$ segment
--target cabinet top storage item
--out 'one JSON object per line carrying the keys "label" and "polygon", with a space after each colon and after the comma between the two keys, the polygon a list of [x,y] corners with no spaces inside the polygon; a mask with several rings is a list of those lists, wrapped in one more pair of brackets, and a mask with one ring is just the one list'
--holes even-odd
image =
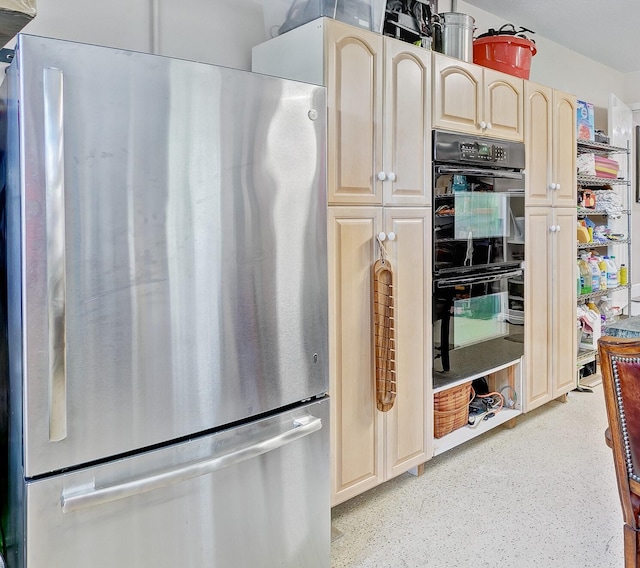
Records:
{"label": "cabinet top storage item", "polygon": [[386,0],[291,0],[291,4],[285,15],[284,21],[266,25],[268,30],[272,35],[280,35],[311,21],[321,17],[329,17],[366,30],[381,33],[384,19]]}

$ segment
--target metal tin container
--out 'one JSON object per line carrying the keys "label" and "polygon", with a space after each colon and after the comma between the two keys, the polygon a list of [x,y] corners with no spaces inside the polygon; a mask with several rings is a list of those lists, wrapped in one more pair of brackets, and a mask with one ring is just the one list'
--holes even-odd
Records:
{"label": "metal tin container", "polygon": [[452,12],[436,14],[433,24],[435,43],[434,42],[435,51],[460,59],[467,62],[473,62],[473,34],[475,21],[473,17],[462,13]]}

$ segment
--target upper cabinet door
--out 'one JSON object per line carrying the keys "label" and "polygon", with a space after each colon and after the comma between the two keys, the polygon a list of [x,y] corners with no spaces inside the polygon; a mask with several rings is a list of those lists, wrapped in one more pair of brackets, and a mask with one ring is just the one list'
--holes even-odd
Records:
{"label": "upper cabinet door", "polygon": [[554,192],[554,206],[575,207],[577,203],[576,158],[577,149],[576,134],[576,97],[572,95],[558,91],[554,91],[553,101],[554,105],[553,165],[552,182],[556,184]]}
{"label": "upper cabinet door", "polygon": [[475,134],[482,134],[481,124],[483,103],[482,98],[482,67],[481,67],[435,53],[433,58],[434,66],[433,127]]}
{"label": "upper cabinet door", "polygon": [[526,205],[545,206],[552,206],[552,195],[550,187],[552,174],[553,114],[553,92],[551,88],[526,81],[525,86],[524,108],[525,122],[525,131],[524,136],[526,156]]}
{"label": "upper cabinet door", "polygon": [[542,206],[575,207],[577,202],[576,171],[576,105],[574,96],[543,86],[527,82],[525,88],[525,125],[527,206]]}
{"label": "upper cabinet door", "polygon": [[334,204],[382,204],[382,181],[376,177],[381,168],[382,158],[383,37],[345,25],[329,25],[326,32],[325,69],[326,84],[328,88],[328,146],[327,150],[328,202]]}
{"label": "upper cabinet door", "polygon": [[484,111],[483,115],[484,135],[519,141],[523,141],[523,80],[504,73],[489,69],[484,69]]}
{"label": "upper cabinet door", "polygon": [[403,205],[424,206],[431,203],[431,55],[429,51],[395,40],[385,39],[385,102],[383,119],[384,131],[383,166],[382,173],[385,205]]}

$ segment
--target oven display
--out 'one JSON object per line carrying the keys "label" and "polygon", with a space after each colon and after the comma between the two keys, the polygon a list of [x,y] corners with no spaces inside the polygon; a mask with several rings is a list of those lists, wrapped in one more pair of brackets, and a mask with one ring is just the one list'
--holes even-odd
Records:
{"label": "oven display", "polygon": [[491,144],[476,142],[462,142],[460,145],[460,150],[461,158],[470,160],[474,160],[496,162],[504,162],[507,158],[507,154],[506,149],[502,146]]}

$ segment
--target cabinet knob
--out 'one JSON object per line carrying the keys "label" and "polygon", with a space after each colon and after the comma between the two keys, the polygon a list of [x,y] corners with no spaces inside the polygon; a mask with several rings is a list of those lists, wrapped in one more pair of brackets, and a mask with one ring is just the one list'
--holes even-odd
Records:
{"label": "cabinet knob", "polygon": [[480,124],[481,129],[483,129],[487,128],[487,123],[484,121],[482,121],[478,124]]}
{"label": "cabinet knob", "polygon": [[394,241],[396,238],[396,234],[393,232],[389,232],[387,236],[388,240],[390,241]]}
{"label": "cabinet knob", "polygon": [[555,188],[556,190],[560,190],[561,187],[559,183],[557,183]]}
{"label": "cabinet knob", "polygon": [[558,224],[555,229],[556,232],[559,232],[561,228]]}
{"label": "cabinet knob", "polygon": [[486,128],[488,129],[492,129],[492,123],[488,122]]}
{"label": "cabinet knob", "polygon": [[387,176],[387,179],[392,182],[396,180],[396,174],[393,172],[389,172]]}
{"label": "cabinet knob", "polygon": [[378,180],[383,181],[385,181],[387,177],[385,173],[386,172],[380,171],[377,175]]}
{"label": "cabinet knob", "polygon": [[551,190],[556,190],[557,188],[557,184],[552,182],[549,187],[550,187]]}
{"label": "cabinet knob", "polygon": [[553,232],[557,231],[556,230],[556,226],[555,225],[551,225],[550,227],[550,231]]}
{"label": "cabinet knob", "polygon": [[381,241],[385,241],[387,237],[387,236],[384,232],[380,232],[379,234],[378,232],[378,239]]}

